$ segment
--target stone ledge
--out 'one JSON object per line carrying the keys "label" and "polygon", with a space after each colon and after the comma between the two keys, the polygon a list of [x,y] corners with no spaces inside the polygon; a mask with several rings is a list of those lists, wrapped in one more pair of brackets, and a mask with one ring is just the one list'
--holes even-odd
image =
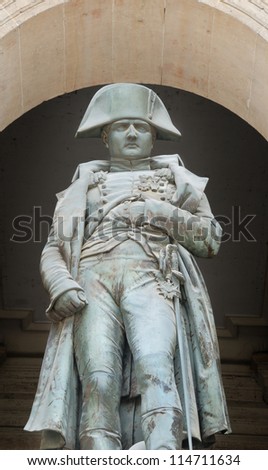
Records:
{"label": "stone ledge", "polygon": [[[264,317],[250,316],[252,317],[234,316],[228,316],[226,319],[226,327],[217,329],[219,341],[220,353],[222,361],[250,361],[253,354],[257,351],[263,352],[268,350],[268,322]],[[47,337],[50,326],[50,322],[41,322],[35,323],[33,317],[34,312],[30,310],[11,309],[7,310],[0,310],[0,324],[2,324],[2,335],[1,342],[5,346],[8,355],[35,356],[42,356],[46,346]]]}
{"label": "stone ledge", "polygon": [[262,388],[263,394],[263,398],[264,402],[268,404],[268,349],[266,352],[262,353],[257,353],[253,354],[251,361],[251,366],[255,374],[257,382]]}
{"label": "stone ledge", "polygon": [[[252,335],[254,330],[254,334],[267,337],[268,333],[268,321],[266,318],[259,316],[232,316],[226,315],[225,320],[226,326],[217,328],[217,333],[219,338],[236,338],[244,330],[250,328]],[[47,332],[50,328],[50,322],[34,322],[34,311],[29,309],[0,309],[0,320],[8,320],[6,321],[19,320],[21,323],[21,327],[22,331],[32,331]]]}
{"label": "stone ledge", "polygon": [[5,309],[0,309],[0,320],[8,320],[6,321],[19,320],[20,322],[22,332],[23,331],[34,331],[45,332],[49,331],[50,326],[50,322],[35,322],[33,316],[35,311],[24,309],[9,309],[3,310]]}
{"label": "stone ledge", "polygon": [[218,337],[221,338],[235,338],[244,331],[244,334],[249,328],[252,335],[254,330],[254,335],[258,334],[258,336],[266,336],[267,338],[268,332],[268,323],[267,319],[261,316],[233,316],[225,315],[225,327],[217,329]]}
{"label": "stone ledge", "polygon": [[[217,435],[214,449],[224,450],[233,449],[242,450],[267,449],[268,441],[268,406],[263,402],[261,385],[256,377],[256,380],[249,364],[229,363],[222,365],[222,373],[233,433],[229,435]],[[40,433],[31,433],[23,431],[23,427],[27,421],[36,389],[41,363],[41,358],[9,357],[0,369],[0,449],[38,449],[40,444]],[[256,362],[263,371],[267,364],[267,354],[262,353],[252,356],[252,364]]]}

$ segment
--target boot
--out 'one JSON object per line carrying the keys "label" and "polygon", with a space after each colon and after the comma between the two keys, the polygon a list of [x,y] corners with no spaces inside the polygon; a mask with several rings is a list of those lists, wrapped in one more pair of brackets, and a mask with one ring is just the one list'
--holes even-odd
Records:
{"label": "boot", "polygon": [[147,450],[159,450],[163,449],[168,450],[177,450],[182,449],[183,423],[183,416],[181,411],[174,408],[160,408],[148,412],[141,417],[141,423],[145,444]]}

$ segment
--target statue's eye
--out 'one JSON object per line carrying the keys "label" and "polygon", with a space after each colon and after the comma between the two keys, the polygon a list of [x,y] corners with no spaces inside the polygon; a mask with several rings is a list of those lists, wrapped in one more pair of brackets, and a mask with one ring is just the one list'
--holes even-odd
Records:
{"label": "statue's eye", "polygon": [[135,127],[137,131],[141,133],[145,133],[150,131],[150,127],[148,125],[142,124],[135,124]]}
{"label": "statue's eye", "polygon": [[115,126],[115,128],[116,130],[120,132],[124,131],[128,128],[128,124],[122,123],[118,124]]}

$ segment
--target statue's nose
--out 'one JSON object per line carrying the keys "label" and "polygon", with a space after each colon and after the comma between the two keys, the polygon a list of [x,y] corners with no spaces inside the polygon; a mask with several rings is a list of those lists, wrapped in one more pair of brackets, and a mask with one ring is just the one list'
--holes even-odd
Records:
{"label": "statue's nose", "polygon": [[127,132],[127,136],[130,137],[135,137],[137,136],[137,132],[133,124],[130,124],[130,125]]}

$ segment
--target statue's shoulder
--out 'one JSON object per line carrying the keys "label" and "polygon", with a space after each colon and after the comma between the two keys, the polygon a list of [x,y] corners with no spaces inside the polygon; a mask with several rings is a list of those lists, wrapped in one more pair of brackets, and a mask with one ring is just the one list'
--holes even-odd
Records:
{"label": "statue's shoulder", "polygon": [[164,155],[151,156],[151,168],[154,169],[166,168],[170,166],[171,164],[180,166],[184,167],[184,164],[181,158],[178,154],[172,154],[168,155],[164,154]]}
{"label": "statue's shoulder", "polygon": [[181,195],[184,194],[184,196],[188,194],[195,195],[195,200],[198,201],[200,200],[208,182],[208,177],[199,176],[194,173],[186,168],[181,158],[178,154],[173,154],[171,155],[159,155],[152,158],[152,169],[168,168],[172,171],[177,189],[176,195],[177,199],[180,199]]}
{"label": "statue's shoulder", "polygon": [[57,193],[56,196],[58,200],[61,200],[70,194],[73,196],[76,190],[81,190],[81,187],[88,185],[90,182],[90,174],[100,171],[108,171],[110,166],[110,162],[105,160],[95,160],[93,161],[85,162],[78,165],[71,181],[71,185],[64,190]]}
{"label": "statue's shoulder", "polygon": [[194,186],[204,186],[208,183],[208,179],[209,178],[197,175],[191,171],[186,168],[181,157],[177,154],[173,154],[169,155],[160,155],[152,157],[152,169],[158,169],[167,167],[171,169],[174,174],[175,178],[185,181]]}
{"label": "statue's shoulder", "polygon": [[107,160],[95,160],[91,161],[85,162],[79,164],[75,171],[72,181],[73,182],[79,178],[81,178],[85,175],[86,175],[90,172],[105,171],[109,171],[110,166],[110,162]]}

